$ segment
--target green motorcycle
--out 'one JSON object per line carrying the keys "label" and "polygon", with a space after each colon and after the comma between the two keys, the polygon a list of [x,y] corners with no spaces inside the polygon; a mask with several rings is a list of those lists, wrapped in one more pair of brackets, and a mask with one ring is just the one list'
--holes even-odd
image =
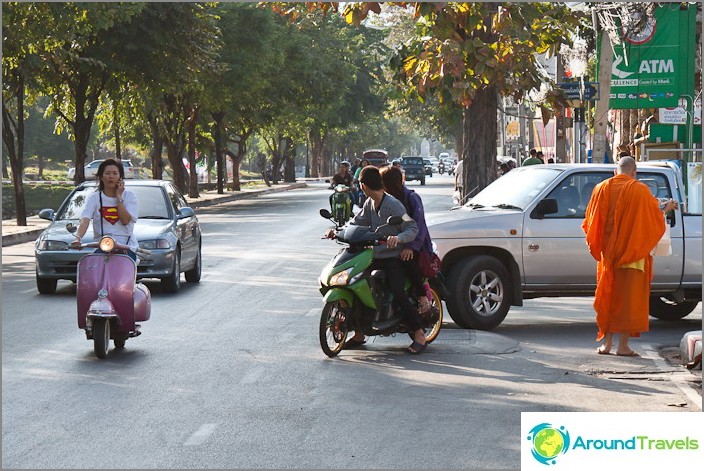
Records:
{"label": "green motorcycle", "polygon": [[[346,246],[323,269],[319,278],[320,290],[325,302],[319,326],[319,337],[322,350],[328,357],[335,357],[342,349],[350,331],[362,332],[367,336],[388,336],[398,333],[411,333],[408,327],[404,325],[402,317],[393,306],[393,296],[386,284],[385,273],[381,270],[371,270],[374,246],[384,244],[386,238],[367,227],[351,225],[339,230],[333,239]],[[439,278],[433,278],[425,285],[432,308],[425,314],[420,315],[428,344],[437,338],[442,325],[443,313],[440,293],[448,293]],[[406,280],[405,292],[415,306],[416,302],[410,282]],[[387,222],[388,226],[401,224],[401,217],[392,217]],[[327,210],[321,208],[320,213],[324,218],[333,220],[334,216]]]}
{"label": "green motorcycle", "polygon": [[338,227],[342,227],[353,216],[352,209],[352,204],[350,196],[350,187],[343,184],[338,184],[333,187],[334,192],[331,198],[331,208],[334,221]]}

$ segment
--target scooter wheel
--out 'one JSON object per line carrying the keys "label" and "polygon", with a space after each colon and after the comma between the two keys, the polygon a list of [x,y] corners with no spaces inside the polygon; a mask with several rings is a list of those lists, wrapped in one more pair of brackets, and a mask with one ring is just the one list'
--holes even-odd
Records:
{"label": "scooter wheel", "polygon": [[125,347],[125,344],[128,337],[127,334],[115,334],[114,343],[115,348],[116,348],[120,349]]}
{"label": "scooter wheel", "polygon": [[321,316],[319,332],[320,345],[324,353],[329,357],[335,357],[342,349],[347,338],[349,330],[347,315],[348,310],[346,304],[340,301],[326,303]]}
{"label": "scooter wheel", "polygon": [[94,350],[97,357],[101,359],[106,358],[109,350],[110,336],[110,320],[103,318],[95,318],[93,321],[93,332]]}

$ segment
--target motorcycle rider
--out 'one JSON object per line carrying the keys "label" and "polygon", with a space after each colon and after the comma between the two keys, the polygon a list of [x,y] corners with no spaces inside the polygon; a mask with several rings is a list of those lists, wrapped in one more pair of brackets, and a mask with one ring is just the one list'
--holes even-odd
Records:
{"label": "motorcycle rider", "polygon": [[135,222],[137,221],[139,212],[137,198],[134,192],[125,189],[123,165],[114,159],[105,159],[98,168],[96,176],[99,182],[98,190],[88,196],[86,205],[81,215],[79,226],[72,245],[79,245],[88,228],[89,222],[93,220],[93,232],[96,239],[106,235],[113,237],[119,243],[127,245],[131,248],[127,254],[136,262],[136,252],[139,246],[137,239],[133,236]]}
{"label": "motorcycle rider", "polygon": [[[331,188],[334,188],[337,184],[342,184],[348,187],[349,189],[348,193],[351,201],[350,205],[354,205],[355,201],[353,186],[354,177],[350,171],[350,165],[348,161],[342,161],[339,166],[339,171],[334,175],[332,179]],[[332,207],[332,201],[333,195],[331,194],[329,198],[331,209]]]}
{"label": "motorcycle rider", "polygon": [[[421,353],[426,347],[426,339],[416,307],[410,301],[404,292],[405,272],[400,256],[401,245],[414,241],[418,232],[417,223],[408,215],[402,203],[391,195],[384,192],[381,176],[378,168],[371,166],[363,167],[359,178],[361,189],[368,198],[360,212],[350,221],[350,225],[366,226],[375,232],[381,225],[386,225],[379,233],[388,237],[385,245],[374,246],[371,270],[379,269],[383,270],[387,276],[388,285],[394,297],[394,303],[400,308],[404,321],[413,334],[413,343],[408,348],[408,353]],[[345,342],[345,348],[355,347],[366,343],[362,332],[355,332],[354,336]],[[390,216],[401,216],[403,221],[400,227],[385,224]],[[326,232],[326,237],[334,238],[334,230],[330,229]]]}

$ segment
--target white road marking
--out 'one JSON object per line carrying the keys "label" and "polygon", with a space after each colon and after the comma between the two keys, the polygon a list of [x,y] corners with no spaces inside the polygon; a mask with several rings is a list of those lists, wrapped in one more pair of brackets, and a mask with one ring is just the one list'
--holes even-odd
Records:
{"label": "white road marking", "polygon": [[260,367],[261,368],[255,368],[249,371],[243,376],[241,380],[241,384],[252,384],[258,381],[259,378],[262,374],[264,370]]}
{"label": "white road marking", "polygon": [[218,425],[212,423],[210,424],[204,424],[195,432],[188,438],[184,444],[186,446],[195,446],[203,444],[213,433]]}
{"label": "white road marking", "polygon": [[311,317],[316,316],[320,314],[322,310],[321,308],[314,308],[310,310],[304,315],[307,317]]}
{"label": "white road marking", "polygon": [[36,288],[32,287],[34,288],[32,288],[22,291],[18,292],[21,294],[27,294],[32,292],[36,292]]}

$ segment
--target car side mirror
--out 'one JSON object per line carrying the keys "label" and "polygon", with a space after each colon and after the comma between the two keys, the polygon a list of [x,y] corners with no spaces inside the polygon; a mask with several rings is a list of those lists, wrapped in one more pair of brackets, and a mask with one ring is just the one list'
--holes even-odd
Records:
{"label": "car side mirror", "polygon": [[558,212],[558,207],[557,200],[553,198],[547,198],[540,201],[533,211],[531,217],[538,219],[543,219],[545,215],[554,214]]}
{"label": "car side mirror", "polygon": [[195,216],[195,214],[194,210],[190,207],[183,207],[179,209],[177,219],[182,219],[191,217]]}
{"label": "car side mirror", "polygon": [[43,219],[50,220],[48,221],[53,221],[54,219],[55,214],[53,209],[46,208],[39,211],[38,216]]}

